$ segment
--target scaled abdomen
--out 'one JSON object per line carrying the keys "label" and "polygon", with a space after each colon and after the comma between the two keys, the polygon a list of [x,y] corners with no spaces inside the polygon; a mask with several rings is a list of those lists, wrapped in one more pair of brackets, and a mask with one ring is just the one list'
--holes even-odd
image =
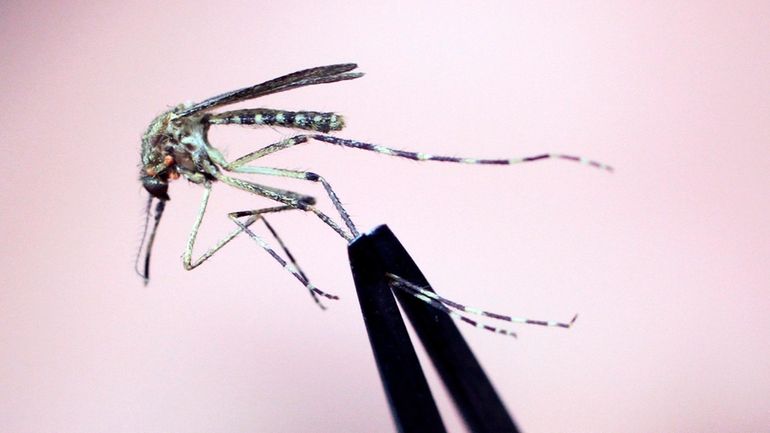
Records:
{"label": "scaled abdomen", "polygon": [[204,121],[210,124],[231,124],[254,125],[270,125],[324,132],[340,130],[344,127],[344,121],[342,116],[331,112],[297,111],[289,111],[258,108],[256,109],[246,109],[215,113],[205,117]]}

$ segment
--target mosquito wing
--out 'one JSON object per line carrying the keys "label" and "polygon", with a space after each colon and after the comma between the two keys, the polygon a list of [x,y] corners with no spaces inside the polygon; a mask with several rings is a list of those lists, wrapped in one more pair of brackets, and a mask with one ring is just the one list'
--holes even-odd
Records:
{"label": "mosquito wing", "polygon": [[208,109],[241,101],[305,86],[348,80],[361,77],[364,73],[356,72],[348,72],[358,67],[356,63],[346,63],[312,68],[303,70],[286,75],[252,86],[228,92],[205,100],[177,113],[180,118]]}

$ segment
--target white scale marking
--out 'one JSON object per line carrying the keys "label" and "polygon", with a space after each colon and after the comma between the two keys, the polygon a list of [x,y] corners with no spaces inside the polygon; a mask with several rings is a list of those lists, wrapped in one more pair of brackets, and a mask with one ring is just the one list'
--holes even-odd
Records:
{"label": "white scale marking", "polygon": [[262,238],[258,236],[254,238],[253,238],[259,245],[265,249],[270,249],[270,247],[267,243],[267,242],[262,239]]}
{"label": "white scale marking", "polygon": [[340,126],[339,120],[337,116],[333,114],[330,118],[330,129],[338,129]]}
{"label": "white scale marking", "polygon": [[426,303],[431,303],[430,299],[420,294],[415,294],[414,296]]}
{"label": "white scale marking", "polygon": [[438,295],[432,292],[419,288],[420,293],[422,293],[426,296],[436,300],[440,300],[439,299]]}
{"label": "white scale marking", "polygon": [[392,150],[386,147],[380,145],[376,145],[372,148],[374,148],[374,150],[380,153],[388,155],[393,155],[394,153]]}
{"label": "white scale marking", "polygon": [[469,313],[479,315],[483,315],[483,311],[479,309],[471,307],[465,307],[465,311],[466,311]]}

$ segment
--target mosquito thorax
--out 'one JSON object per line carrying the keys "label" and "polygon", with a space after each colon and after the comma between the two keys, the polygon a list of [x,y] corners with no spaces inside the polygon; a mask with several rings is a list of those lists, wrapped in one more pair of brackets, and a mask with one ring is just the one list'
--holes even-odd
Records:
{"label": "mosquito thorax", "polygon": [[216,169],[209,159],[206,149],[206,143],[207,125],[201,121],[202,115],[195,115],[180,117],[176,114],[182,109],[187,107],[187,104],[181,104],[172,109],[157,116],[150,124],[142,139],[142,167],[140,178],[146,190],[154,197],[167,200],[167,194],[168,182],[183,176],[192,182],[199,183],[212,177]]}

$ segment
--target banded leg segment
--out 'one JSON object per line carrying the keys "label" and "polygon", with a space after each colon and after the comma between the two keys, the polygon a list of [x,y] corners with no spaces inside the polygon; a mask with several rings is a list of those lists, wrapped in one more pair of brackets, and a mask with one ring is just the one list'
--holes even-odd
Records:
{"label": "banded leg segment", "polygon": [[199,210],[188,238],[186,247],[182,257],[183,265],[186,270],[191,270],[197,267],[207,260],[239,234],[243,230],[237,230],[232,232],[223,238],[212,247],[210,248],[198,258],[194,260],[192,258],[194,247],[197,237],[207,206],[210,197],[212,184],[209,182],[204,182],[204,192],[201,199]]}
{"label": "banded leg segment", "polygon": [[[403,290],[432,305],[439,304],[443,307],[449,310],[454,310],[466,313],[514,323],[526,324],[552,327],[571,328],[577,318],[577,314],[568,322],[535,320],[526,318],[499,314],[463,305],[443,297],[433,292],[426,290],[421,287],[394,274],[387,274],[387,276],[392,282],[391,286],[398,289]],[[485,325],[476,324],[477,327],[484,327]],[[469,320],[461,319],[467,322]]]}
{"label": "banded leg segment", "polygon": [[[289,263],[280,256],[276,252],[263,238],[255,234],[249,227],[247,223],[253,218],[263,212],[264,208],[260,210],[251,210],[228,213],[228,217],[244,232],[269,254],[283,267],[305,286],[311,294],[322,296],[328,299],[339,300],[338,296],[323,291],[314,286],[297,266],[291,254],[286,251],[292,263]],[[238,219],[246,216],[251,217],[244,223]],[[279,244],[283,245],[282,241],[279,240]]]}
{"label": "banded leg segment", "polygon": [[217,180],[242,190],[280,202],[297,209],[308,211],[313,213],[342,237],[349,241],[353,239],[352,235],[347,233],[327,215],[313,206],[315,203],[315,198],[289,191],[268,187],[244,180],[227,176],[218,172],[215,176]]}
{"label": "banded leg segment", "polygon": [[[311,206],[302,209],[311,211],[349,242],[359,234],[358,230],[335,192],[329,183],[319,175],[311,172],[264,167],[246,166],[245,164],[275,152],[306,142],[309,136],[305,135],[298,135],[267,146],[245,155],[229,163],[216,148],[208,147],[209,156],[226,171],[248,174],[268,175],[292,178],[321,183],[334,206],[347,227],[350,233],[346,233],[326,215]],[[285,201],[278,196],[290,194],[294,196],[307,197],[291,192],[270,188],[250,182],[221,175],[224,182],[241,189],[279,201],[293,206],[296,202],[289,197],[291,201]],[[305,204],[314,205],[315,201]]]}
{"label": "banded leg segment", "polygon": [[395,149],[384,146],[321,134],[300,134],[264,147],[241,157],[228,165],[232,167],[237,167],[275,152],[308,142],[311,139],[345,147],[375,152],[386,155],[418,161],[429,161],[485,165],[511,165],[548,159],[562,159],[583,164],[612,172],[613,168],[608,165],[582,157],[556,153],[545,153],[537,155],[516,158],[498,159],[485,159],[442,156],[419,152],[414,152]]}
{"label": "banded leg segment", "polygon": [[[300,134],[277,142],[251,152],[231,162],[226,162],[222,156],[221,160],[217,159],[217,163],[227,170],[232,170],[243,165],[255,160],[276,152],[282,150],[307,142],[310,136],[305,134]],[[215,156],[220,156],[217,151]]]}
{"label": "banded leg segment", "polygon": [[[349,241],[358,236],[359,233],[349,214],[342,204],[339,198],[329,183],[324,178],[317,174],[312,172],[268,167],[248,166],[240,166],[236,167],[230,167],[230,171],[247,174],[253,174],[275,176],[299,179],[320,183],[324,188],[331,201],[350,232],[350,236],[342,236]],[[316,208],[312,208],[311,211]]]}
{"label": "banded leg segment", "polygon": [[[392,290],[400,290],[412,296],[434,308],[448,315],[452,318],[466,323],[474,327],[486,330],[495,333],[512,336],[516,339],[517,335],[514,331],[508,329],[487,325],[472,319],[451,309],[446,305],[438,300],[433,292],[426,291],[413,284],[410,286],[402,285],[397,282],[393,281],[389,284]],[[427,296],[426,293],[429,293],[434,296]],[[417,287],[419,290],[412,289]]]}
{"label": "banded leg segment", "polygon": [[[193,250],[197,237],[207,206],[211,192],[211,183],[204,183],[204,193],[202,197],[199,210],[188,238],[187,245],[183,254],[183,265],[186,270],[191,270],[199,266],[207,260],[244,230],[239,228],[229,233],[214,245],[207,250],[200,256],[196,259],[192,260]],[[258,211],[253,211],[250,218],[244,223],[244,227],[249,227],[259,219],[263,219],[262,214],[273,213],[296,209],[295,207],[289,206],[280,206],[278,207],[265,208]],[[268,223],[264,220],[272,234],[277,237],[277,234]],[[284,247],[288,257],[292,255]],[[278,237],[280,245],[284,245],[283,244]]]}
{"label": "banded leg segment", "polygon": [[[314,211],[321,219],[333,228],[344,238],[349,241],[359,234],[352,220],[328,182],[318,174],[310,172],[263,167],[244,166],[248,163],[273,153],[307,142],[311,139],[341,146],[370,151],[403,158],[420,161],[432,161],[487,165],[509,165],[552,158],[563,159],[580,162],[598,168],[612,171],[611,167],[598,162],[579,157],[561,154],[554,154],[550,153],[527,157],[510,159],[482,159],[439,156],[422,153],[404,151],[363,142],[319,134],[300,134],[269,145],[241,157],[231,162],[226,161],[223,155],[214,148],[209,148],[209,155],[221,166],[228,171],[243,173],[269,175],[302,179],[321,183],[350,232],[350,236],[337,229],[326,216]],[[255,189],[245,184],[256,185],[243,181],[233,180],[234,186],[248,190]],[[252,191],[258,194],[289,204],[269,192]],[[266,187],[258,186],[264,191]]]}
{"label": "banded leg segment", "polygon": [[[199,211],[188,239],[187,246],[183,255],[183,264],[186,270],[191,270],[200,265],[211,257],[239,234],[246,230],[253,234],[249,228],[252,224],[258,220],[262,220],[268,229],[279,244],[291,263],[289,266],[279,255],[279,261],[284,267],[288,266],[299,274],[306,282],[309,281],[307,277],[299,267],[294,257],[285,245],[277,233],[264,217],[264,214],[280,212],[288,210],[295,210],[296,208],[288,205],[249,211],[245,212],[242,216],[250,216],[245,222],[238,221],[238,228],[224,237],[195,260],[192,260],[193,250],[197,237],[207,206],[208,201],[210,197],[211,187],[211,183],[206,183]],[[317,297],[318,291],[312,290],[308,287],[309,292],[317,305],[323,309],[326,309]],[[273,257],[278,256],[271,248]],[[233,214],[228,214],[232,220]]]}
{"label": "banded leg segment", "polygon": [[576,156],[553,153],[544,153],[539,155],[516,158],[502,159],[483,159],[445,156],[441,156],[418,152],[405,151],[368,143],[319,134],[315,134],[310,137],[316,140],[347,147],[371,151],[387,155],[419,161],[430,161],[484,165],[510,165],[547,159],[562,159],[581,163],[601,169],[609,171],[613,171],[612,167],[599,162]]}
{"label": "banded leg segment", "polygon": [[[295,258],[291,253],[271,224],[269,224],[265,217],[260,218],[273,237],[277,241],[279,245],[286,255],[289,260],[294,266],[298,271],[301,276],[307,280],[309,279],[299,266],[299,265]],[[248,224],[244,223],[248,228]]]}

